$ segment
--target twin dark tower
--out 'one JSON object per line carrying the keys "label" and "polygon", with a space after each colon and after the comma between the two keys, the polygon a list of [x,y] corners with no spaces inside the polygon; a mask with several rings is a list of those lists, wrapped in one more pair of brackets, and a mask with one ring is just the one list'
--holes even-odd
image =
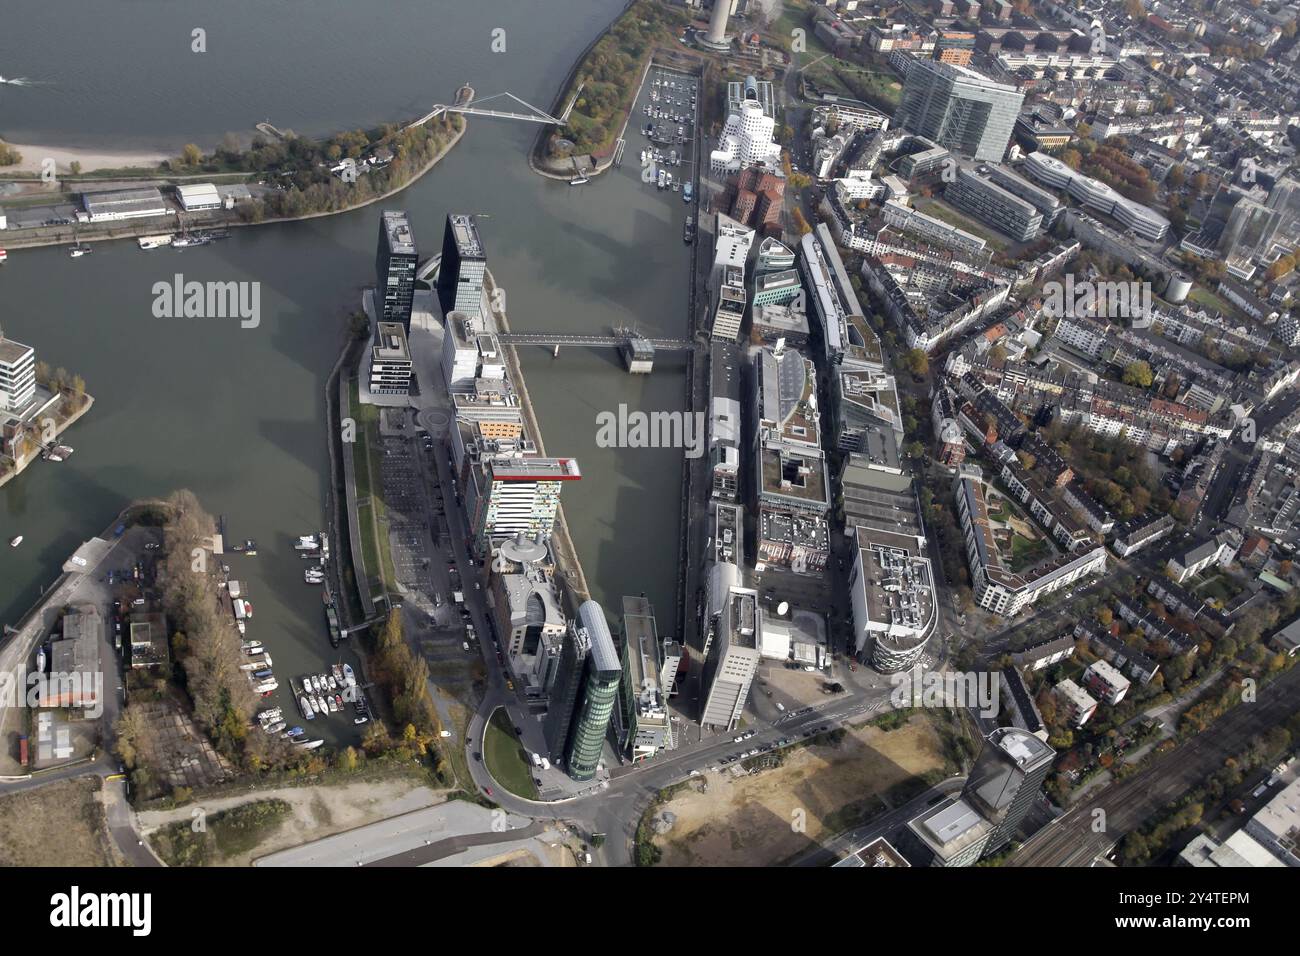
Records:
{"label": "twin dark tower", "polygon": [[[388,210],[381,215],[376,258],[376,309],[378,322],[400,323],[409,335],[418,261],[418,252],[408,214],[404,211]],[[481,316],[486,257],[472,215],[449,214],[446,219],[442,256],[437,285],[439,303],[444,314],[460,311],[476,318]]]}

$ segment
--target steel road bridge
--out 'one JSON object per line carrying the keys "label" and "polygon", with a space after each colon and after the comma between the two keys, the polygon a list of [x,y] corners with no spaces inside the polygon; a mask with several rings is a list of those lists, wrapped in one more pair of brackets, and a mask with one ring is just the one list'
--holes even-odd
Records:
{"label": "steel road bridge", "polygon": [[630,331],[616,330],[612,335],[565,333],[525,332],[498,333],[497,339],[504,344],[521,345],[526,344],[557,348],[561,346],[600,348],[621,348],[636,340],[647,342],[657,351],[694,351],[698,343],[689,340],[651,337],[639,335]]}

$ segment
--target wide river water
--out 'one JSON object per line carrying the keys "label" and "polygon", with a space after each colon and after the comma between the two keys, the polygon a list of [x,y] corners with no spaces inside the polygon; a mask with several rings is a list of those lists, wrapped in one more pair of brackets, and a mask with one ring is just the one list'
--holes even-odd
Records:
{"label": "wide river water", "polygon": [[[131,500],[189,487],[210,512],[227,516],[231,537],[258,539],[260,556],[240,559],[235,575],[249,582],[258,617],[252,631],[273,650],[280,682],[331,659],[316,589],[303,586],[292,536],[321,526],[327,469],[322,388],[342,343],[344,319],[372,278],[379,209],[408,209],[422,254],[440,248],[443,217],[450,211],[487,214],[480,226],[492,271],[507,294],[514,329],[600,331],[619,324],[679,338],[685,332],[687,259],[680,197],[641,185],[635,162],[576,188],[532,174],[525,157],[537,127],[529,123],[472,117],[466,137],[431,173],[388,202],[339,216],[234,230],[233,238],[199,249],[140,251],[132,240],[97,244],[95,255],[73,260],[60,248],[13,251],[0,273],[0,323],[9,337],[34,346],[40,360],[82,375],[98,404],[63,438],[77,453],[62,465],[39,461],[0,491],[0,542],[24,534],[20,549],[0,548],[0,621],[12,622],[35,601],[69,554]],[[0,84],[0,136],[15,142],[104,148],[177,147],[190,140],[209,150],[227,130],[248,136],[258,120],[311,135],[419,115],[468,80],[482,96],[507,90],[546,110],[573,61],[623,6],[620,0],[353,3],[349,0],[46,2],[6,0],[0,19],[0,76],[25,82]],[[577,456],[585,478],[565,491],[565,510],[592,592],[617,622],[621,595],[646,592],[660,611],[661,632],[672,633],[681,495],[681,451],[596,448],[596,414],[621,404],[648,411],[683,408],[683,364],[661,358],[652,376],[628,376],[615,354],[524,348],[520,356],[550,454]],[[152,315],[153,285],[180,272],[188,279],[261,282],[261,325],[243,330],[236,320],[158,319]],[[207,53],[190,52],[192,29],[206,29]],[[505,29],[506,53],[489,50],[496,28]]]}

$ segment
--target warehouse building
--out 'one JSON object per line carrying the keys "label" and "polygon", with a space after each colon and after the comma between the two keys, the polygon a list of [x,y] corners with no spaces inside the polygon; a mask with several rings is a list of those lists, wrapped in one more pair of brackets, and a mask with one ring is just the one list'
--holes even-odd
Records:
{"label": "warehouse building", "polygon": [[81,194],[84,211],[77,216],[80,220],[92,222],[114,221],[168,215],[171,211],[158,188],[150,187]]}
{"label": "warehouse building", "polygon": [[180,185],[176,189],[177,197],[183,209],[188,212],[218,209],[222,207],[222,200],[215,186],[210,183]]}

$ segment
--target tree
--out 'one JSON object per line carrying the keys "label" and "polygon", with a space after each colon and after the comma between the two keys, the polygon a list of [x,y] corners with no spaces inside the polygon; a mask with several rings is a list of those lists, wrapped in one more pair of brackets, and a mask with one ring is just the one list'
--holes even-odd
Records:
{"label": "tree", "polygon": [[929,362],[927,353],[923,349],[915,348],[908,351],[904,357],[905,367],[915,376],[924,376],[928,374],[929,370]]}
{"label": "tree", "polygon": [[9,166],[16,165],[22,162],[22,155],[10,146],[0,142],[0,166]]}
{"label": "tree", "polygon": [[1129,363],[1125,368],[1123,374],[1123,382],[1128,385],[1144,388],[1150,387],[1153,381],[1153,374],[1148,362],[1139,360]]}
{"label": "tree", "polygon": [[184,146],[179,158],[180,163],[185,166],[196,166],[201,162],[203,157],[200,148],[192,142]]}
{"label": "tree", "polygon": [[81,162],[73,160],[70,164],[69,168],[72,175],[76,176],[81,174],[82,170]]}

